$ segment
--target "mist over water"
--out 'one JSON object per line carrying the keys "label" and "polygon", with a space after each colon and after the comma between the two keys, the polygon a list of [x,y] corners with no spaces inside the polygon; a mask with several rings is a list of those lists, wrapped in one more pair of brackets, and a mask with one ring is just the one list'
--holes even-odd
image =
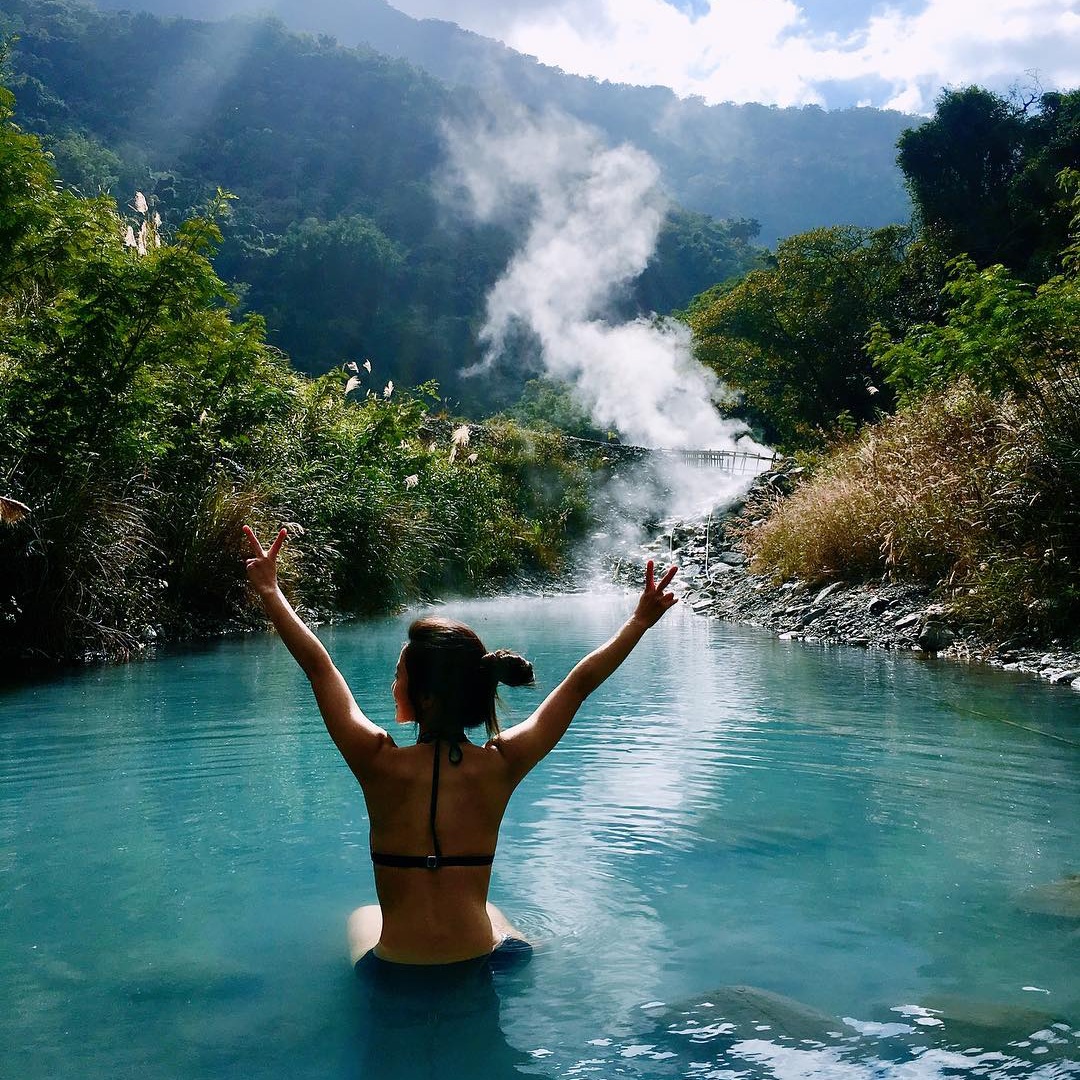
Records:
{"label": "mist over water", "polygon": [[[649,155],[629,145],[606,147],[598,133],[573,119],[551,112],[541,117],[505,109],[464,128],[447,130],[451,176],[468,212],[481,221],[525,221],[525,240],[488,296],[486,323],[481,333],[489,365],[499,358],[512,334],[525,328],[538,339],[545,372],[568,385],[599,425],[616,427],[629,442],[652,447],[733,449],[746,424],[720,418],[712,404],[727,393],[714,375],[692,358],[689,328],[669,318],[609,320],[613,299],[644,270],[653,253],[668,204],[659,186],[660,169]],[[753,441],[743,438],[738,449],[752,449]]]}

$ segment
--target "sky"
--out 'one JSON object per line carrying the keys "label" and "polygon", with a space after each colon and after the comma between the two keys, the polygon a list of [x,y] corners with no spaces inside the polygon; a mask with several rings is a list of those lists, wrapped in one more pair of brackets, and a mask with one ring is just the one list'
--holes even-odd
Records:
{"label": "sky", "polygon": [[682,96],[698,95],[710,103],[755,101],[783,106],[813,104],[831,108],[862,104],[929,114],[942,87],[978,84],[1003,92],[1012,88],[1073,89],[1080,87],[1080,0],[802,0],[529,0],[390,0],[393,6],[414,17],[443,19],[488,36],[568,72],[619,82],[670,87]]}

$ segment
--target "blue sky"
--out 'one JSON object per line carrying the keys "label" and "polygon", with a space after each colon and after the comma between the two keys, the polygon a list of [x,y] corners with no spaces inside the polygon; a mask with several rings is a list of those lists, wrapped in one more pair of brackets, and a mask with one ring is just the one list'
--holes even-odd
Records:
{"label": "blue sky", "polygon": [[754,101],[782,105],[819,104],[829,108],[863,104],[927,113],[943,86],[977,83],[1000,91],[1037,82],[1044,89],[1080,88],[1080,0],[896,0],[865,2],[842,0],[498,0],[390,0],[409,15],[444,19],[493,38],[567,71],[614,81],[671,86],[679,95],[699,95],[709,102]]}

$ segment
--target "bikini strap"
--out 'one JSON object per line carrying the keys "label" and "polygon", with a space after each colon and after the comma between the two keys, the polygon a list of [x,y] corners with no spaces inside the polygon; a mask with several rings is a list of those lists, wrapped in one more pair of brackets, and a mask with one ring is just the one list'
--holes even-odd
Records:
{"label": "bikini strap", "polygon": [[433,743],[433,762],[429,819],[434,854],[426,865],[435,870],[442,862],[442,854],[437,835],[436,822],[441,749],[444,738],[448,744],[448,759],[452,765],[459,765],[463,756],[460,743],[465,740],[464,731],[448,736],[432,732],[425,732],[419,736],[418,742]]}
{"label": "bikini strap", "polygon": [[434,740],[433,757],[433,765],[431,789],[429,821],[435,862],[433,868],[437,868],[438,863],[441,858],[441,850],[437,836],[436,823],[438,788],[440,760],[441,739],[437,736]]}

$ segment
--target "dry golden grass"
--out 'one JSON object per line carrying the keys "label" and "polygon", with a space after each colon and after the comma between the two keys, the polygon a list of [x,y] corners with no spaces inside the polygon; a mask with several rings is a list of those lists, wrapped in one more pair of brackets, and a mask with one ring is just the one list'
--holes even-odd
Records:
{"label": "dry golden grass", "polygon": [[917,581],[938,590],[970,628],[1001,637],[1018,633],[1075,639],[1080,615],[1080,379],[1076,365],[1068,365],[1023,398],[992,398],[962,382],[932,395],[864,433],[858,441],[835,451],[789,500],[779,502],[770,517],[745,531],[742,540],[756,572],[816,582],[887,577]]}
{"label": "dry golden grass", "polygon": [[989,491],[996,485],[997,458],[1005,432],[997,407],[986,395],[960,384],[867,431],[857,442],[837,449],[812,478],[763,523],[748,532],[744,540],[755,571],[810,580],[853,579],[895,574],[933,584],[953,582],[976,566],[988,527],[983,514]]}

